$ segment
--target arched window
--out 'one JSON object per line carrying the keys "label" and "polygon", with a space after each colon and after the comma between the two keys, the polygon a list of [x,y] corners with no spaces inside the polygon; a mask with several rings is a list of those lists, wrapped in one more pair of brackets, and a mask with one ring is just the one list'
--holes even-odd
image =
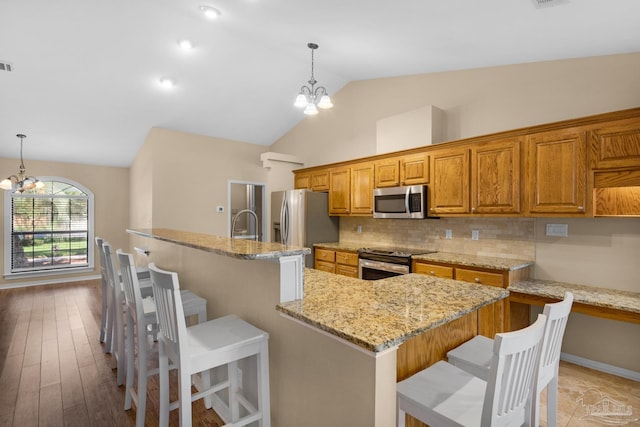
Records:
{"label": "arched window", "polygon": [[45,274],[91,268],[93,267],[93,193],[81,185],[65,178],[53,177],[38,177],[45,184],[43,188],[28,190],[21,193],[5,193],[5,276],[22,276],[36,273]]}

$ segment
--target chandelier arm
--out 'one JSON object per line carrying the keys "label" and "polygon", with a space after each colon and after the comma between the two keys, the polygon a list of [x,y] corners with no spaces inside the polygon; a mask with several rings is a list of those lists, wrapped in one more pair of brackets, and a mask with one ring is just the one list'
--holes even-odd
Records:
{"label": "chandelier arm", "polygon": [[324,86],[320,86],[316,88],[314,92],[314,96],[317,98],[319,98],[325,95],[328,95],[328,92]]}

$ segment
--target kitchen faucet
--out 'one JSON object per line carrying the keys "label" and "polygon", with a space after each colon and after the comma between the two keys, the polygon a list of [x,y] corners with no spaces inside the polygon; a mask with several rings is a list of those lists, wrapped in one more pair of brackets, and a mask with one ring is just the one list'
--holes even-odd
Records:
{"label": "kitchen faucet", "polygon": [[255,240],[259,242],[259,238],[258,227],[259,229],[258,219],[256,214],[253,210],[249,209],[244,209],[240,211],[233,217],[231,229],[231,239],[233,239],[235,235],[235,228],[237,221],[241,214],[247,213],[251,215],[255,221],[256,227]]}

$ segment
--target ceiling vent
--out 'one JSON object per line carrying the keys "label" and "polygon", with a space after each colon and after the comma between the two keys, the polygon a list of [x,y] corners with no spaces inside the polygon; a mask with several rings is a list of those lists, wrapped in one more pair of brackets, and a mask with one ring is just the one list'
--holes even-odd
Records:
{"label": "ceiling vent", "polygon": [[12,66],[10,63],[2,61],[0,61],[0,71],[12,71]]}
{"label": "ceiling vent", "polygon": [[569,0],[532,0],[532,2],[536,8],[544,8],[556,6],[569,3]]}

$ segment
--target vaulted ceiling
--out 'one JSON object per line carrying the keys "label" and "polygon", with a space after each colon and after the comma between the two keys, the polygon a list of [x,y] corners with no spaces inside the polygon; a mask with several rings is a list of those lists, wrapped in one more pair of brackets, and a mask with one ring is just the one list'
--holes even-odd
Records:
{"label": "vaulted ceiling", "polygon": [[[0,157],[19,157],[19,133],[25,133],[24,158],[99,165],[129,166],[151,127],[159,127],[269,146],[306,116],[292,104],[298,91],[311,75],[311,55],[307,42],[320,44],[315,54],[315,78],[333,95],[350,81],[520,63],[634,52],[640,52],[640,0],[555,0],[553,7],[537,7],[537,0],[404,0],[397,2],[372,0],[111,0],[1,0],[0,5],[0,62],[11,64],[12,71],[0,70]],[[199,9],[206,4],[222,12],[217,20],[206,20]],[[176,86],[169,90],[159,87],[160,77],[174,78]],[[190,39],[195,47],[189,51],[180,50],[177,40]]]}

